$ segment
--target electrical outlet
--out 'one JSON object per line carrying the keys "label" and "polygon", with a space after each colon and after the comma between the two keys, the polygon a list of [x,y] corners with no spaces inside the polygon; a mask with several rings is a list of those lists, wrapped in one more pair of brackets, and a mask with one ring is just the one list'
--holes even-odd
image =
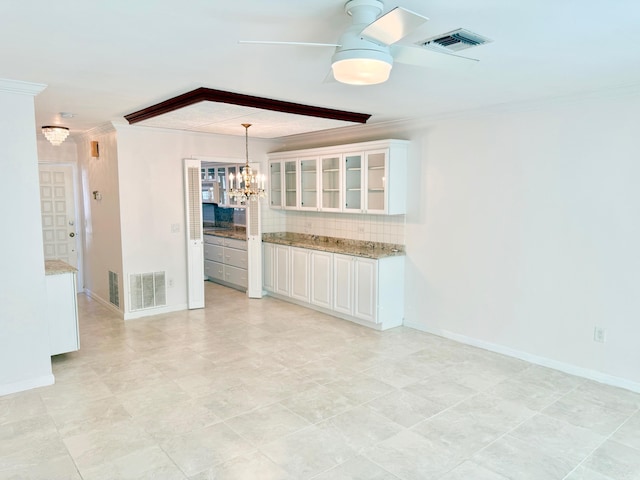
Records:
{"label": "electrical outlet", "polygon": [[168,280],[168,287],[171,288],[174,286],[173,280],[174,279],[170,278]]}
{"label": "electrical outlet", "polygon": [[596,342],[601,343],[605,343],[606,339],[606,331],[603,327],[596,326],[594,329],[594,335],[593,340]]}
{"label": "electrical outlet", "polygon": [[180,224],[178,223],[173,223],[175,224],[171,224],[171,233],[179,233],[180,231]]}

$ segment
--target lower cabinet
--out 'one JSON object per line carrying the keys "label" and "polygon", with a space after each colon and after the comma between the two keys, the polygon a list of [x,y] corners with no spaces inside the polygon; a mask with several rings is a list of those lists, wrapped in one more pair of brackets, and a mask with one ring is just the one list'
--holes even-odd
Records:
{"label": "lower cabinet", "polygon": [[396,256],[373,259],[274,244],[263,243],[263,289],[275,296],[350,320],[382,330],[402,325],[404,314],[404,256]]}
{"label": "lower cabinet", "polygon": [[209,235],[205,235],[204,252],[204,271],[205,275],[209,280],[246,291],[248,285],[247,266],[247,250],[246,241]]}
{"label": "lower cabinet", "polygon": [[79,350],[80,346],[77,306],[76,272],[46,275],[47,303],[46,314],[49,326],[49,338],[50,356]]}

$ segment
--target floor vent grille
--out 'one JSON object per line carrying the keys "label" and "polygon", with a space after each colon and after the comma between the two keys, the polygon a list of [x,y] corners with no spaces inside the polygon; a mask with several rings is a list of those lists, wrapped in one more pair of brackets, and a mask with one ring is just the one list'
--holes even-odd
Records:
{"label": "floor vent grille", "polygon": [[153,272],[155,273],[132,274],[129,277],[130,291],[130,310],[132,311],[153,308],[166,305],[166,291],[165,272]]}
{"label": "floor vent grille", "polygon": [[109,281],[108,279],[109,287],[109,302],[116,307],[120,307],[119,290],[119,283],[118,274],[109,270]]}

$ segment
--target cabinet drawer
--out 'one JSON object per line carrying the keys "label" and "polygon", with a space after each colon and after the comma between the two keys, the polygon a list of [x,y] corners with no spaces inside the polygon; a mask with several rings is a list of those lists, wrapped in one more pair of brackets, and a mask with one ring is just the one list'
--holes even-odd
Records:
{"label": "cabinet drawer", "polygon": [[223,263],[224,259],[224,247],[217,245],[204,243],[204,259],[207,260]]}
{"label": "cabinet drawer", "polygon": [[247,277],[247,270],[226,265],[224,267],[224,280],[228,283],[240,286],[246,289],[248,284]]}
{"label": "cabinet drawer", "polygon": [[205,260],[204,263],[204,272],[207,277],[223,281],[224,279],[224,267],[221,263]]}
{"label": "cabinet drawer", "polygon": [[223,239],[224,243],[224,246],[236,249],[243,250],[247,251],[247,244],[246,240],[241,240],[229,238],[225,238]]}
{"label": "cabinet drawer", "polygon": [[245,269],[247,269],[247,252],[244,250],[239,250],[231,248],[224,248],[224,259],[223,263],[226,265],[229,265]]}
{"label": "cabinet drawer", "polygon": [[212,235],[204,235],[204,240],[205,244],[222,245],[220,246],[224,245],[224,238]]}

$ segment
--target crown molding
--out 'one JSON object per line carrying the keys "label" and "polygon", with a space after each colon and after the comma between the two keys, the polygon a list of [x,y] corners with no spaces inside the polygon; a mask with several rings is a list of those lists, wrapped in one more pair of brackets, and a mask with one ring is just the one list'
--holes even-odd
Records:
{"label": "crown molding", "polygon": [[321,118],[359,123],[365,123],[372,115],[307,105],[284,101],[201,87],[124,116],[127,121],[132,124],[186,107],[204,101],[219,103],[224,103],[273,111]]}
{"label": "crown molding", "polygon": [[0,91],[4,92],[11,93],[35,96],[42,92],[47,86],[46,84],[42,84],[6,79],[0,79]]}

